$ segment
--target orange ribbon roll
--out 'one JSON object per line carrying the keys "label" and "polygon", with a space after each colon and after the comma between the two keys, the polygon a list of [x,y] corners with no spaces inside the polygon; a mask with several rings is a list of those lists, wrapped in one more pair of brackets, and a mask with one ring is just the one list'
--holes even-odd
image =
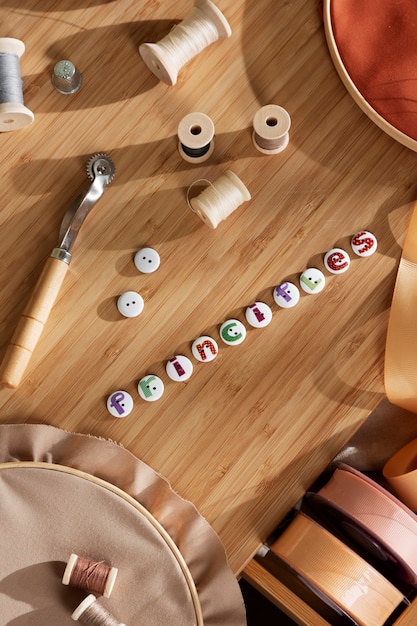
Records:
{"label": "orange ribbon roll", "polygon": [[413,511],[417,511],[417,439],[414,439],[402,448],[388,460],[383,469],[383,475],[403,503]]}
{"label": "orange ribbon roll", "polygon": [[362,558],[317,523],[300,512],[271,547],[271,551],[295,570],[305,579],[307,585],[315,587],[317,591],[330,599],[361,626],[382,626],[403,600],[403,594]]}

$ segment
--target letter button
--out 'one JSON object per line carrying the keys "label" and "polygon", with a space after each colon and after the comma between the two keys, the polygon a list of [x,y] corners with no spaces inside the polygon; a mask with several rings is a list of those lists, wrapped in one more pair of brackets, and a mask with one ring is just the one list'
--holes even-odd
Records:
{"label": "letter button", "polygon": [[125,391],[120,390],[113,393],[108,397],[107,402],[107,408],[110,414],[114,417],[119,418],[123,418],[130,414],[133,408],[133,399],[130,394]]}
{"label": "letter button", "polygon": [[218,345],[216,341],[212,338],[208,336],[201,336],[193,342],[192,347],[192,354],[198,361],[203,362],[209,362],[215,359],[218,353]]}
{"label": "letter button", "polygon": [[188,380],[191,376],[193,371],[193,367],[192,363],[188,357],[181,355],[177,355],[172,358],[166,363],[166,372],[170,379],[176,382],[182,382]]}
{"label": "letter button", "polygon": [[294,307],[298,303],[300,298],[300,294],[299,290],[297,286],[290,282],[284,282],[274,288],[273,294],[274,300],[277,305],[283,308],[290,308]]}
{"label": "letter button", "polygon": [[325,285],[325,276],[319,269],[315,268],[309,268],[303,272],[300,277],[300,285],[303,290],[304,291],[309,294],[315,294],[320,292],[324,289]]}
{"label": "letter button", "polygon": [[239,345],[245,340],[246,336],[246,329],[243,323],[236,319],[229,319],[221,325],[219,333],[221,338],[226,344],[231,345]]}
{"label": "letter button", "polygon": [[245,314],[247,322],[253,327],[258,328],[262,328],[266,326],[271,322],[272,318],[272,310],[266,303],[257,301],[247,307]]}
{"label": "letter button", "polygon": [[163,396],[164,392],[164,383],[159,377],[155,375],[150,374],[145,376],[139,381],[138,386],[138,392],[141,398],[146,401],[151,402],[159,400]]}
{"label": "letter button", "polygon": [[345,272],[349,269],[350,265],[350,258],[348,253],[344,250],[340,248],[333,248],[325,254],[324,259],[324,264],[326,268],[330,273],[335,274],[340,274]]}

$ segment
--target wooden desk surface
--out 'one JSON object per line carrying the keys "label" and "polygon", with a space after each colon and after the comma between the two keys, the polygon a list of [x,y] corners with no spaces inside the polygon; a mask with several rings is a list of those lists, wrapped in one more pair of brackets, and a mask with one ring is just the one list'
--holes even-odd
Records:
{"label": "wooden desk surface", "polygon": [[[383,398],[383,356],[388,312],[402,243],[416,191],[416,154],[396,143],[368,120],[347,94],[332,65],[315,1],[218,0],[217,4],[232,25],[233,37],[213,44],[184,67],[174,88],[157,81],[137,54],[140,42],[157,41],[192,10],[191,1],[137,3],[132,0],[19,0],[0,1],[1,35],[23,39],[27,49],[21,61],[26,106],[35,113],[35,122],[24,130],[1,134],[0,358],[47,257],[56,244],[62,214],[86,183],[85,164],[94,152],[108,152],[116,164],[117,176],[84,225],[74,247],[72,265],[22,384],[16,390],[0,389],[1,422],[41,422],[118,441],[169,479],[174,489],[197,506],[222,538],[233,570],[239,572],[271,530],[353,432]],[[323,269],[323,253],[338,244],[348,250],[351,235],[362,228],[372,230],[380,241],[377,253],[368,259],[352,258],[351,270],[340,276],[327,275],[326,290],[315,296],[304,295],[295,309],[280,311],[273,301],[272,289],[280,280],[297,278],[308,265]],[[194,374],[188,382],[177,384],[166,379],[165,361],[178,352],[191,357],[191,342],[203,333],[218,339],[219,324],[232,316],[244,320],[244,308],[259,298],[273,308],[273,322],[263,330],[250,329],[245,343],[238,347],[220,345],[219,358],[208,364],[194,363]],[[197,178],[215,179],[230,167],[248,187],[253,198],[212,231],[187,208],[186,190]],[[265,157],[251,145],[252,117],[261,106],[272,103],[281,105],[291,114],[290,146],[281,154]],[[177,125],[184,115],[194,111],[206,112],[216,125],[215,150],[210,160],[200,165],[185,163],[177,152]],[[51,87],[51,74],[56,61],[69,57],[84,76],[83,88],[73,96],[62,96]],[[123,420],[113,419],[106,411],[106,396],[118,389],[128,390],[136,400],[133,412]],[[145,299],[144,313],[136,319],[123,319],[116,310],[117,295],[131,289],[139,291]],[[158,373],[167,385],[163,398],[153,404],[140,400],[136,382],[147,373]],[[158,249],[162,264],[155,274],[139,274],[133,264],[133,254],[145,244]]]}

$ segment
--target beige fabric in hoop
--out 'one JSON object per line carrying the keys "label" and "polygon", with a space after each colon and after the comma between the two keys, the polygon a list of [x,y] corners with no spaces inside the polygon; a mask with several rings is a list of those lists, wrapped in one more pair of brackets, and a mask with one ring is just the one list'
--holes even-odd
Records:
{"label": "beige fabric in hoop", "polygon": [[[85,596],[84,592],[63,586],[60,579],[72,550],[97,560],[101,558],[119,568],[119,576],[111,598],[105,601],[109,611],[130,626],[196,625],[199,604],[205,626],[244,626],[246,622],[244,605],[238,584],[227,563],[223,547],[217,535],[192,504],[174,493],[165,479],[122,447],[112,442],[84,435],[68,433],[50,425],[0,425],[0,463],[18,463],[0,469],[0,507],[2,523],[2,558],[0,562],[0,584],[2,623],[15,623],[24,626],[43,626],[50,623],[70,626],[72,611]],[[172,540],[172,546],[158,529],[159,524]],[[198,594],[198,603],[193,602],[193,580]],[[175,546],[183,558],[185,566],[181,567]],[[184,575],[188,570],[192,576],[191,584]]]}
{"label": "beige fabric in hoop", "polygon": [[389,318],[386,345],[384,372],[386,393],[389,400],[394,404],[417,414],[417,205],[415,205],[406,236],[397,276]]}

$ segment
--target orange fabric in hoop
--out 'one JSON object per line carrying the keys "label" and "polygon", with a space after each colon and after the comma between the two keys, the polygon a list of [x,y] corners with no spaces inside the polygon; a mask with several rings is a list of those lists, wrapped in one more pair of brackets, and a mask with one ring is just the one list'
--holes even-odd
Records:
{"label": "orange fabric in hoop", "polygon": [[371,107],[389,123],[397,129],[417,141],[417,0],[331,0],[331,18],[334,35],[340,56],[347,71],[356,87]]}

